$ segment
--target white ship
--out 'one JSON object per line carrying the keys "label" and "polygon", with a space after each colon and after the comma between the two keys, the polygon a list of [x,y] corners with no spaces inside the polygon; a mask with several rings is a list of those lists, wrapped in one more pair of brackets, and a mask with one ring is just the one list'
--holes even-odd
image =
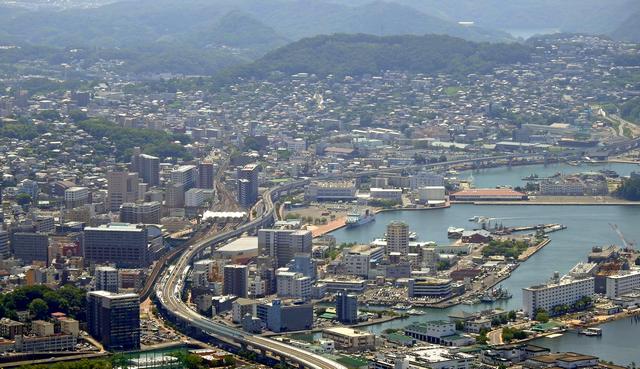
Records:
{"label": "white ship", "polygon": [[348,228],[351,228],[366,224],[370,222],[375,220],[375,214],[368,209],[363,213],[356,212],[348,213],[347,218],[345,223]]}

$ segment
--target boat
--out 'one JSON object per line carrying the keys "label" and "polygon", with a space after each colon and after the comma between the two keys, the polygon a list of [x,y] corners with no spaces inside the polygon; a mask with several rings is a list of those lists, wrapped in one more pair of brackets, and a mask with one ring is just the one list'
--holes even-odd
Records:
{"label": "boat", "polygon": [[481,303],[481,300],[478,298],[470,298],[472,299],[464,300],[462,303],[462,304],[467,305],[475,305]]}
{"label": "boat", "polygon": [[531,181],[536,180],[540,177],[536,174],[532,174],[528,176],[522,178],[523,181]]}
{"label": "boat", "polygon": [[352,228],[360,226],[371,222],[375,220],[375,214],[368,209],[366,209],[364,213],[356,212],[355,211],[348,214],[345,223],[348,228]]}
{"label": "boat", "polygon": [[407,311],[407,313],[408,315],[417,316],[425,315],[426,313],[424,311],[416,309],[411,309]]}
{"label": "boat", "polygon": [[471,222],[480,222],[478,221],[482,218],[479,216],[474,216],[468,219]]}
{"label": "boat", "polygon": [[581,334],[587,336],[601,336],[602,334],[602,330],[601,328],[593,327],[589,327],[591,328],[587,328],[579,332]]}
{"label": "boat", "polygon": [[392,307],[393,310],[404,311],[408,311],[412,309],[412,305],[407,305],[399,303]]}
{"label": "boat", "polygon": [[499,288],[494,288],[489,290],[482,294],[480,301],[484,303],[489,303],[494,302],[500,300],[510,299],[513,295],[507,291],[507,290],[501,287],[497,287]]}
{"label": "boat", "polygon": [[461,238],[463,233],[465,229],[464,228],[454,227],[449,227],[447,231],[447,235],[449,239],[457,239]]}

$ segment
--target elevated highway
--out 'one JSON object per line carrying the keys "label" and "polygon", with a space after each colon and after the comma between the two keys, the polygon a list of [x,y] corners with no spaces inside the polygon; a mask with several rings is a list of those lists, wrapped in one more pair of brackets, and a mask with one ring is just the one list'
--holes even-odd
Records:
{"label": "elevated highway", "polygon": [[317,369],[347,369],[345,366],[316,354],[270,339],[251,335],[242,331],[214,321],[197,313],[186,305],[182,300],[182,293],[190,265],[202,251],[211,246],[241,235],[246,232],[251,232],[260,228],[272,225],[275,219],[275,212],[274,203],[282,194],[294,189],[300,188],[307,184],[309,180],[302,180],[283,185],[270,190],[263,195],[264,211],[262,215],[232,230],[203,239],[189,246],[177,260],[175,264],[171,265],[163,275],[155,289],[157,300],[164,312],[180,324],[196,329],[223,342],[253,349],[275,356],[304,368]]}

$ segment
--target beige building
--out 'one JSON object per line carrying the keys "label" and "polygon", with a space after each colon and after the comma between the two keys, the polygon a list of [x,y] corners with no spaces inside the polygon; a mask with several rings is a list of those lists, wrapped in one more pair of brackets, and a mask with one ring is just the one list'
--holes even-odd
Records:
{"label": "beige building", "polygon": [[375,335],[368,332],[358,331],[350,328],[340,327],[336,327],[323,330],[323,338],[333,340],[335,344],[336,349],[348,351],[356,351],[371,350],[375,348]]}

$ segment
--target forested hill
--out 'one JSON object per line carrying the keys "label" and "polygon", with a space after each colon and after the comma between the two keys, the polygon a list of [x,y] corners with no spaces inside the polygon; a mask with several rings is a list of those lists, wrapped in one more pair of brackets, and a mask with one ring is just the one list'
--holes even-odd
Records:
{"label": "forested hill", "polygon": [[436,35],[414,36],[410,35],[381,37],[361,34],[353,35],[339,34],[328,36],[320,36],[304,39],[270,52],[256,62],[227,71],[225,75],[220,75],[225,79],[241,77],[250,78],[261,78],[277,71],[289,74],[305,72],[324,76],[330,74],[338,76],[370,74],[375,74],[385,70],[392,70],[431,74],[436,73],[466,74],[473,73],[484,73],[499,65],[528,62],[533,52],[532,48],[516,43],[504,44],[476,43],[448,36]]}

